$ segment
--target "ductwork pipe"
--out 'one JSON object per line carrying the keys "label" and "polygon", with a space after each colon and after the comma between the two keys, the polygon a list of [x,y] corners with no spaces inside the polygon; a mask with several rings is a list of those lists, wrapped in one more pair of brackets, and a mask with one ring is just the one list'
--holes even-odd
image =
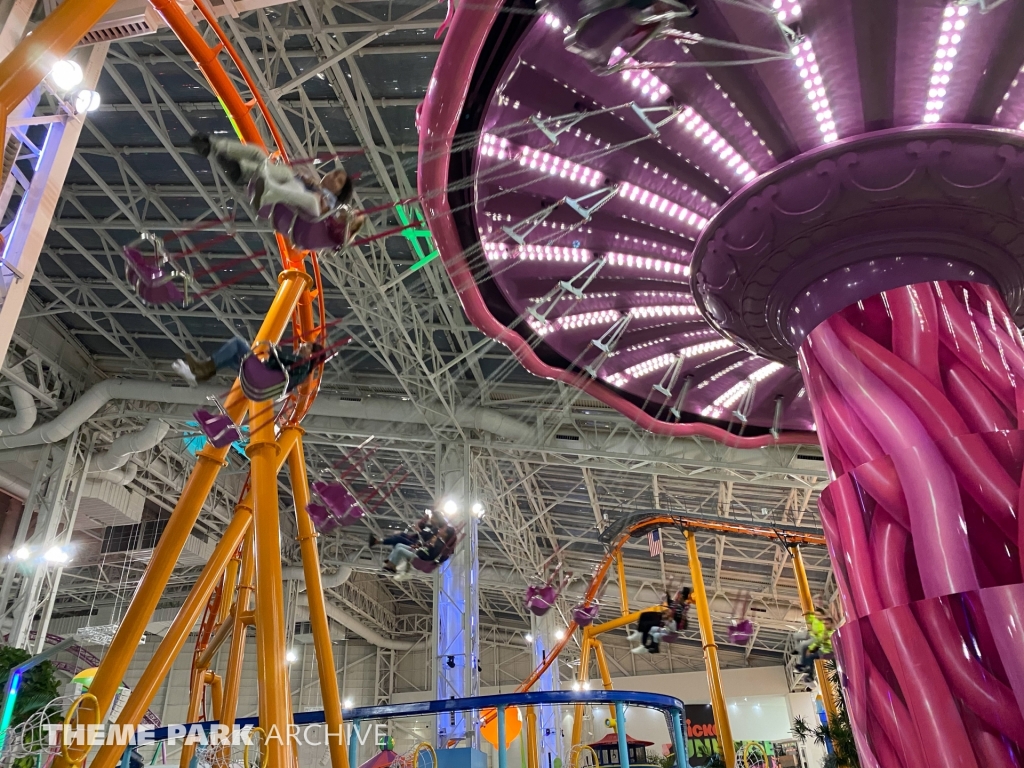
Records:
{"label": "ductwork pipe", "polygon": [[96,472],[90,471],[89,478],[109,482],[116,485],[127,486],[135,480],[138,472],[138,466],[132,462],[121,468]]}
{"label": "ductwork pipe", "polygon": [[[341,566],[334,574],[321,574],[321,585],[323,589],[330,589],[338,587],[347,582],[353,572],[352,568],[348,566]],[[304,581],[304,569],[300,566],[286,567],[282,569],[282,577],[284,581]],[[305,584],[303,584],[301,591],[305,591]]]}
{"label": "ductwork pipe", "polygon": [[0,435],[9,435],[13,436],[22,434],[31,429],[37,419],[37,407],[33,396],[12,381],[10,385],[10,393],[15,409],[15,414],[12,418],[0,420]]}
{"label": "ductwork pipe", "polygon": [[159,419],[154,419],[139,431],[122,435],[115,440],[107,451],[92,458],[91,469],[97,472],[104,472],[122,467],[126,464],[131,456],[152,449],[163,440],[169,429],[169,424]]}
{"label": "ductwork pipe", "polygon": [[115,380],[110,379],[99,383],[90,388],[54,420],[16,436],[0,436],[0,449],[13,449],[58,442],[68,437],[76,428],[90,419],[104,406],[112,400],[135,400],[197,406],[204,404],[209,396],[220,394],[223,388],[212,385],[193,388],[166,383],[147,381]]}
{"label": "ductwork pipe", "polygon": [[26,484],[18,479],[4,472],[0,472],[0,490],[22,501],[26,500],[30,492],[30,487]]}
{"label": "ductwork pipe", "polygon": [[[411,650],[425,641],[404,641],[388,638],[346,613],[343,609],[332,603],[328,602],[326,606],[328,617],[373,645],[383,648],[402,652]],[[300,620],[308,620],[308,600],[304,594],[299,594],[296,614],[296,618]]]}

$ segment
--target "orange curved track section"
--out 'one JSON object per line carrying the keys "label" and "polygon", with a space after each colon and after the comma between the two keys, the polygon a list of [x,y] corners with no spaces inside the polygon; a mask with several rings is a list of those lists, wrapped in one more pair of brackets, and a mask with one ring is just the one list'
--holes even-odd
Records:
{"label": "orange curved track section", "polygon": [[[177,36],[207,79],[214,93],[219,97],[243,140],[271,152],[252,115],[253,108],[257,108],[276,144],[276,154],[287,161],[287,150],[279,130],[248,69],[210,10],[202,3],[196,4],[206,21],[217,36],[219,44],[210,47],[189,16],[175,0],[151,0],[151,4]],[[324,341],[327,321],[319,266],[316,253],[296,250],[284,235],[277,233],[276,237],[281,254],[283,268],[305,271],[305,259],[309,257],[313,274],[313,287],[302,294],[292,319],[295,341]],[[282,423],[292,425],[299,423],[315,400],[323,370],[320,363],[305,384],[290,395],[282,413]],[[252,101],[246,102],[232,81],[219,57],[225,51],[236,67],[251,93]],[[313,301],[317,303],[318,324],[313,315]]]}
{"label": "orange curved track section", "polygon": [[[592,604],[599,593],[603,583],[618,554],[631,538],[650,529],[669,526],[725,534],[738,534],[774,540],[784,545],[803,544],[825,546],[824,535],[792,532],[784,533],[767,526],[747,525],[732,522],[690,517],[666,513],[662,515],[651,515],[629,526],[615,540],[599,565],[581,602],[585,606]],[[568,646],[578,625],[571,621],[562,640],[557,643],[546,656],[544,661],[516,689],[516,693],[527,692],[540,678],[562,651]]]}

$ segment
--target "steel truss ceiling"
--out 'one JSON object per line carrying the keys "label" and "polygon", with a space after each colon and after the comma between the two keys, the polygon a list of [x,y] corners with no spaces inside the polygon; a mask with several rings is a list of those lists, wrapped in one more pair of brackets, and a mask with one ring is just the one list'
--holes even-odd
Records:
{"label": "steel truss ceiling", "polygon": [[[328,310],[355,342],[330,365],[315,413],[305,422],[311,474],[322,471],[371,435],[379,449],[361,470],[360,484],[372,485],[401,463],[411,475],[368,524],[376,532],[401,525],[434,503],[440,453],[453,442],[468,445],[473,488],[489,510],[481,531],[481,625],[496,644],[511,643],[530,625],[520,602],[524,584],[555,547],[567,547],[566,563],[578,576],[573,595],[602,555],[597,529],[630,509],[684,509],[736,519],[818,526],[815,497],[826,476],[818,449],[789,447],[741,453],[701,439],[666,440],[649,435],[579,392],[530,377],[509,355],[468,325],[449,281],[436,262],[410,275],[406,270],[415,258],[403,239],[392,237],[322,259]],[[40,400],[40,419],[50,418],[91,384],[105,376],[171,381],[169,362],[187,352],[209,351],[232,332],[251,337],[270,303],[277,280],[272,233],[187,144],[193,130],[228,130],[227,120],[197,69],[171,34],[163,33],[112,44],[99,86],[104,106],[88,120],[53,223],[5,374],[30,381]],[[224,19],[224,25],[255,76],[296,157],[341,158],[358,179],[358,200],[367,209],[412,198],[415,194],[415,106],[424,94],[439,45],[433,38],[446,10],[434,2],[341,2],[302,0]],[[777,545],[744,537],[698,536],[709,592],[731,599],[745,589],[759,600],[761,629],[749,647],[723,651],[725,664],[774,663],[800,612],[787,553]],[[119,249],[141,231],[180,232],[233,210],[234,223],[180,238],[179,249],[198,249],[187,261],[195,274],[250,254],[263,269],[180,310],[146,308],[124,282]],[[160,403],[121,401],[108,404],[90,423],[102,444],[158,415],[172,424],[171,438],[141,460],[135,484],[159,509],[170,510],[192,461],[179,438],[192,409]],[[329,598],[385,634],[409,638],[429,625],[431,597],[426,581],[397,584],[359,573]],[[66,570],[56,613],[71,614],[128,598],[145,563],[101,556],[97,540],[81,540],[75,562]],[[624,637],[610,642],[611,663],[620,673],[694,668],[702,655],[694,634],[662,657],[638,660],[626,651]],[[664,589],[659,567],[640,540],[626,550],[631,604],[656,603]],[[359,528],[321,540],[325,568],[351,565],[370,574],[378,568]],[[213,538],[223,528],[246,466],[235,455],[199,523],[198,535]],[[835,594],[825,551],[810,549],[806,556],[815,597],[828,602]],[[683,579],[686,557],[679,534],[666,532],[667,578]],[[181,599],[197,571],[184,567],[176,573],[167,605]],[[206,273],[199,281],[207,290],[251,267]],[[398,223],[386,207],[371,217],[369,233]],[[48,354],[28,351],[43,332],[59,338]],[[228,228],[233,236],[206,249],[201,244]],[[297,546],[287,545],[285,559],[298,564]],[[611,588],[605,602],[618,605]]]}

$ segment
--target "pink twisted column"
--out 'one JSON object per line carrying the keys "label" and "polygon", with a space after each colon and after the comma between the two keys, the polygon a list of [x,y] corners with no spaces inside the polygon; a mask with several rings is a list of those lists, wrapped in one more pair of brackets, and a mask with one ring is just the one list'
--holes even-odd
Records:
{"label": "pink twisted column", "polygon": [[814,329],[800,349],[800,361],[832,481],[818,503],[847,620],[836,636],[836,649],[846,682],[848,704],[864,768],[1024,768],[1024,580],[1020,554],[1024,533],[1020,517],[1024,455],[1024,343],[996,289],[975,283],[935,282],[898,288],[844,309]]}

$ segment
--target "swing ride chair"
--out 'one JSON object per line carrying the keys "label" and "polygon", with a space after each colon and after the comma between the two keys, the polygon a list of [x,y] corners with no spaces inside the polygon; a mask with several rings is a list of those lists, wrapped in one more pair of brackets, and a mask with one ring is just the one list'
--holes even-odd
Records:
{"label": "swing ride chair", "polygon": [[745,645],[753,635],[754,629],[753,622],[749,619],[743,619],[733,623],[728,630],[728,636],[729,642],[735,645]]}
{"label": "swing ride chair", "polygon": [[411,561],[411,567],[423,573],[430,574],[437,570],[441,563],[449,558],[454,552],[461,538],[462,525],[457,530],[456,534],[451,541],[445,545],[438,556],[436,560],[424,560],[417,557]]}
{"label": "swing ride chair", "polygon": [[218,410],[214,413],[205,408],[197,409],[193,414],[200,430],[214,448],[224,448],[235,442],[243,440],[241,431],[224,409],[216,397],[211,396],[209,399],[214,402]]}
{"label": "swing ride chair", "polygon": [[621,70],[628,60],[636,56],[641,50],[654,41],[676,35],[672,25],[674,19],[692,17],[693,11],[686,6],[671,1],[664,4],[671,8],[663,13],[649,14],[623,4],[615,5],[621,0],[603,0],[596,9],[582,17],[566,37],[564,43],[567,49],[585,59],[601,74],[612,74]]}
{"label": "swing ride chair", "polygon": [[545,563],[535,582],[527,587],[524,597],[524,605],[532,613],[537,616],[543,616],[551,609],[557,600],[562,589],[568,582],[572,575],[571,573],[561,574],[561,564],[555,567],[551,583],[541,581],[541,577],[548,563]]}
{"label": "swing ride chair", "polygon": [[347,527],[355,524],[365,515],[366,511],[362,503],[344,483],[339,482],[317,481],[312,484],[312,489],[319,501],[306,506],[316,529],[322,534],[328,533],[339,527]]}
{"label": "swing ride chair", "polygon": [[[125,279],[145,304],[156,306],[168,304],[178,306],[184,306],[186,302],[185,288],[187,284],[187,277],[185,273],[172,267],[170,261],[158,240],[150,234],[144,234],[139,238],[125,246],[122,252],[125,263]],[[147,245],[152,252],[148,254],[143,252]]]}
{"label": "swing ride chair", "polygon": [[[288,390],[289,378],[287,367],[280,362],[276,343],[260,342],[249,356],[241,364],[238,378],[243,394],[252,402],[274,401],[281,399]],[[277,365],[273,368],[266,365],[258,355],[259,350],[266,350],[269,359],[273,359]]]}
{"label": "swing ride chair", "polygon": [[[286,236],[299,247],[312,251],[341,248],[348,244],[347,229],[347,216],[345,225],[346,237],[340,243],[332,234],[331,220],[343,212],[351,213],[351,207],[340,204],[318,217],[312,218],[281,202],[262,205],[257,213],[260,217],[271,221],[276,231]],[[255,197],[255,177],[249,184],[248,190],[250,201]]]}
{"label": "swing ride chair", "polygon": [[600,612],[600,605],[599,601],[595,600],[588,605],[582,602],[573,607],[571,615],[574,622],[580,627],[586,627],[591,625],[597,618]]}

